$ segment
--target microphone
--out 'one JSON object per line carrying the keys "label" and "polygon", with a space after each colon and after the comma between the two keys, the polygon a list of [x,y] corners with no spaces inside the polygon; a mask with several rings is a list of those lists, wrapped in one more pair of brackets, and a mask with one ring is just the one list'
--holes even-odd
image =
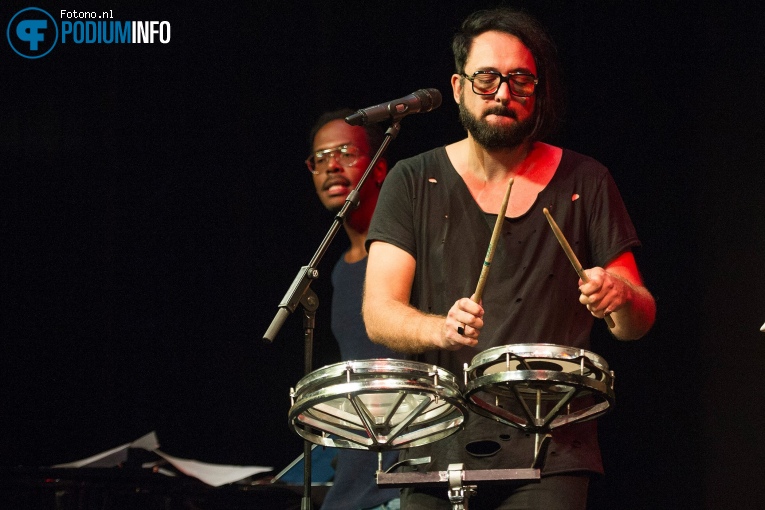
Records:
{"label": "microphone", "polygon": [[355,126],[360,126],[392,119],[396,120],[400,119],[409,114],[421,112],[425,113],[435,109],[441,105],[442,99],[441,93],[436,89],[431,88],[418,90],[409,95],[402,98],[359,110],[355,113],[345,118],[346,123]]}

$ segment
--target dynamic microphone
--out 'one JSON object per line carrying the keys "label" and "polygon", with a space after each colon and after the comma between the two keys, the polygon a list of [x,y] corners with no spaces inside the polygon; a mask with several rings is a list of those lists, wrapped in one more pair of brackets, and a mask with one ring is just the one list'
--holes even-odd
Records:
{"label": "dynamic microphone", "polygon": [[346,122],[351,125],[360,126],[383,121],[391,119],[396,120],[400,119],[409,114],[421,112],[425,113],[435,109],[441,105],[442,99],[441,93],[436,89],[431,88],[427,89],[421,89],[409,95],[402,98],[359,110],[355,113],[345,118]]}

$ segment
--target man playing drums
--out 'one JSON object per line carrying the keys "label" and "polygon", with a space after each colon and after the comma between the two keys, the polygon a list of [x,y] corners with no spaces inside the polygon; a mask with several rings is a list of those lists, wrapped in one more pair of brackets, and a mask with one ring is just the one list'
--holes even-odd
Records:
{"label": "man playing drums", "polygon": [[[367,238],[369,252],[363,311],[369,338],[396,351],[417,354],[417,360],[442,367],[456,375],[476,354],[504,344],[549,343],[587,349],[594,319],[609,315],[614,324],[611,333],[620,340],[638,339],[647,333],[655,319],[655,301],[643,284],[631,249],[640,243],[609,170],[593,159],[540,141],[555,129],[560,113],[561,99],[554,45],[539,24],[526,14],[503,8],[474,13],[463,24],[453,43],[456,67],[451,83],[467,138],[399,162],[385,181]],[[603,472],[594,421],[570,424],[554,431],[540,483],[480,487],[475,502],[481,508],[585,509],[590,474]],[[452,463],[463,463],[466,470],[530,467],[534,452],[534,438],[494,420],[471,413],[464,430],[438,442],[404,451],[404,458],[432,457],[426,471],[443,471]],[[510,179],[514,184],[481,301],[471,301],[491,234]],[[402,509],[451,508],[444,491],[413,487],[403,490]],[[545,207],[553,215],[585,269],[588,282],[580,281],[542,214]]]}

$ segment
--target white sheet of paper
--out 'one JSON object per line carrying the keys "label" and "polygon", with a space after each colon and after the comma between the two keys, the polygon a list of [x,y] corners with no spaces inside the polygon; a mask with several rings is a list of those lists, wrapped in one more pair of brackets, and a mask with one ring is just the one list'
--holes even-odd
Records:
{"label": "white sheet of paper", "polygon": [[272,471],[273,467],[251,466],[241,466],[210,464],[193,460],[177,458],[164,453],[159,450],[154,450],[154,452],[164,458],[177,469],[186,475],[194,477],[209,485],[216,487],[235,482],[256,474]]}
{"label": "white sheet of paper", "polygon": [[55,468],[108,467],[114,467],[128,460],[128,448],[140,448],[154,453],[163,458],[177,469],[186,475],[194,477],[207,484],[216,487],[235,482],[256,474],[272,471],[274,467],[254,466],[242,466],[222,465],[205,463],[194,460],[184,459],[171,456],[159,450],[159,443],[156,433],[153,431],[133,441],[82,460],[51,466]]}
{"label": "white sheet of paper", "polygon": [[81,460],[52,466],[54,468],[70,468],[93,467],[114,467],[128,460],[128,448],[141,448],[150,451],[154,451],[160,446],[155,432],[153,431],[134,441]]}
{"label": "white sheet of paper", "polygon": [[137,448],[141,448],[149,451],[153,451],[157,449],[160,445],[155,431],[153,431],[137,439],[130,444],[130,447]]}

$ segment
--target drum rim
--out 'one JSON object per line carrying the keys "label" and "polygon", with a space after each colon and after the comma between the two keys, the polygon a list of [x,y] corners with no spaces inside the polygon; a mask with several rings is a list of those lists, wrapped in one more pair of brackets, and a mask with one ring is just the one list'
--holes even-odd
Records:
{"label": "drum rim", "polygon": [[[573,358],[564,358],[567,359],[573,359],[582,355],[586,357],[600,369],[607,373],[609,370],[608,362],[601,356],[584,348],[548,343],[524,343],[522,344],[508,344],[494,347],[484,350],[472,358],[471,362],[466,370],[470,375],[478,368],[484,365],[494,362],[501,356],[509,352],[516,355],[521,356],[518,351],[523,351],[530,350],[535,348],[540,350],[547,349],[574,354]],[[565,359],[563,358],[553,358],[546,356],[529,354],[521,357],[555,359]]]}
{"label": "drum rim", "polygon": [[[604,372],[604,380],[595,379],[569,372],[541,370],[516,370],[495,373],[478,377],[468,382],[463,392],[463,396],[470,407],[471,397],[477,392],[488,386],[508,382],[519,383],[523,382],[534,383],[548,382],[558,385],[570,385],[582,389],[591,389],[604,397],[613,405],[615,398],[613,386],[613,377],[609,372]],[[542,380],[541,376],[548,376]]]}
{"label": "drum rim", "polygon": [[452,373],[436,365],[415,361],[390,358],[372,358],[366,359],[342,361],[316,369],[299,380],[294,389],[295,395],[308,391],[314,386],[342,376],[351,368],[353,374],[361,376],[388,373],[392,375],[391,379],[400,378],[430,378],[437,376],[440,384],[458,386],[458,378]]}

